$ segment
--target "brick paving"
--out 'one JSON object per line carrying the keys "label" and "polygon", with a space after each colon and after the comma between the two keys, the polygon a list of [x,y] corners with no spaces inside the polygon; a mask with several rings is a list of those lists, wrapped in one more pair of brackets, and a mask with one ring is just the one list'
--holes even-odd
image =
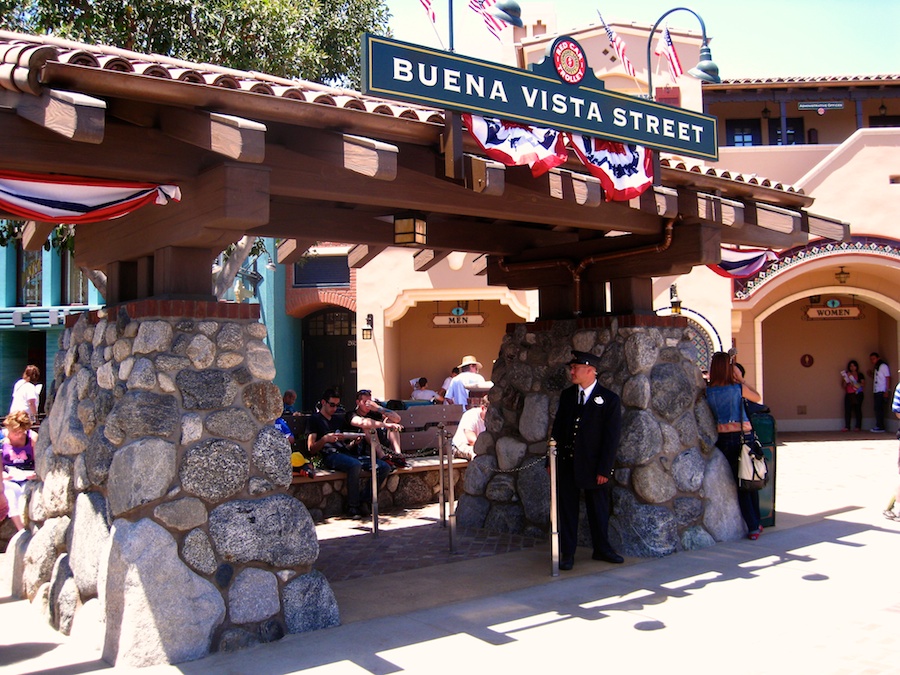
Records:
{"label": "brick paving", "polygon": [[421,508],[398,510],[379,514],[379,532],[376,538],[371,533],[371,518],[359,521],[334,518],[317,525],[320,553],[315,566],[332,583],[486,557],[531,548],[543,544],[544,540],[520,535],[492,533],[484,530],[457,528],[455,532],[455,551],[451,554],[449,546],[449,528],[441,525],[439,504],[432,504]]}

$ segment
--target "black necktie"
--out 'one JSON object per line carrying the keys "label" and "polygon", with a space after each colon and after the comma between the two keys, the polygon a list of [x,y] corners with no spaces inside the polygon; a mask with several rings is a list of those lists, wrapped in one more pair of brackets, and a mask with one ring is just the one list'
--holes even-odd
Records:
{"label": "black necktie", "polygon": [[579,393],[579,406],[583,406],[585,402],[584,394],[584,390],[580,390]]}

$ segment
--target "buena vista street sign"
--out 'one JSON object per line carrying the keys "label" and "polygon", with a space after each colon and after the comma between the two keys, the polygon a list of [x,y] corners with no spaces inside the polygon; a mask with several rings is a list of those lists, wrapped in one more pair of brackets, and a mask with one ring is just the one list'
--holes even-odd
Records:
{"label": "buena vista street sign", "polygon": [[718,160],[716,118],[695,112],[606,90],[604,83],[596,78],[588,66],[582,49],[574,39],[566,36],[555,39],[541,63],[530,66],[528,71],[372,35],[364,34],[362,44],[362,89],[364,93],[581,134],[706,159]]}

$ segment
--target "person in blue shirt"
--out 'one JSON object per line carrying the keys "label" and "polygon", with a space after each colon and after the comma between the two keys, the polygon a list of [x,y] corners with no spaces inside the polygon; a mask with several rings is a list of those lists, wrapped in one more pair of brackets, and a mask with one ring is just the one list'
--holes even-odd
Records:
{"label": "person in blue shirt", "polygon": [[[716,444],[729,462],[736,485],[738,484],[738,462],[745,435],[753,432],[743,401],[761,402],[761,395],[744,381],[741,370],[737,368],[731,355],[724,352],[716,352],[712,357],[709,374],[709,381],[706,392],[707,401],[716,420],[718,434]],[[762,531],[758,490],[738,490],[738,501],[742,516],[748,528],[748,537],[753,540],[757,540]]]}

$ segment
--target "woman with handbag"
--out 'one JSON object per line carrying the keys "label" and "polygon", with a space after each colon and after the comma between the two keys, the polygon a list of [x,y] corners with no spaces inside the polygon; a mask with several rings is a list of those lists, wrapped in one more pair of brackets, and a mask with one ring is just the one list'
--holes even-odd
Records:
{"label": "woman with handbag", "polygon": [[[706,394],[707,400],[717,423],[718,435],[716,445],[722,452],[729,463],[737,486],[738,484],[738,464],[741,451],[745,438],[753,433],[745,407],[745,399],[754,402],[762,401],[760,394],[745,382],[740,370],[736,367],[732,356],[724,352],[717,352],[712,357]],[[748,538],[755,541],[761,534],[759,498],[759,491],[738,489],[738,501],[742,516],[748,528]]]}

